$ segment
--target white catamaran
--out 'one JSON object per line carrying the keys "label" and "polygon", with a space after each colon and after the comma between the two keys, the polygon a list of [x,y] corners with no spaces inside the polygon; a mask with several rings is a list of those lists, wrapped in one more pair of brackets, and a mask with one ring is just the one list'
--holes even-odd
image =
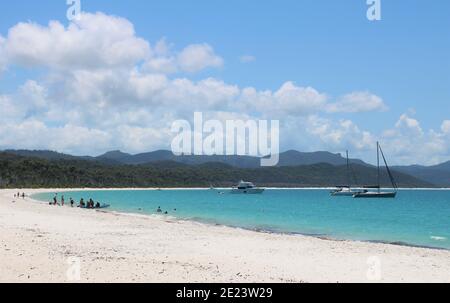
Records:
{"label": "white catamaran", "polygon": [[337,186],[337,189],[333,190],[331,193],[332,196],[350,196],[350,197],[356,194],[361,192],[352,188],[350,179],[350,168],[349,155],[348,151],[346,152],[347,158],[347,185],[341,186]]}
{"label": "white catamaran", "polygon": [[[377,175],[378,185],[370,187],[366,187],[369,188],[376,189],[376,191],[366,191],[354,194],[353,197],[356,198],[395,198],[397,194],[398,187],[388,165],[386,159],[378,141],[377,143],[377,168],[378,170]],[[380,154],[381,154],[387,170],[394,191],[386,192],[381,192],[380,167]]]}

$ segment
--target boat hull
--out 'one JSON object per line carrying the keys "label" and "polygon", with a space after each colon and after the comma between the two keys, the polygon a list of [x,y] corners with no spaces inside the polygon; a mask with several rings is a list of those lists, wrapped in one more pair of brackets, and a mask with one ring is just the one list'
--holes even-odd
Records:
{"label": "boat hull", "polygon": [[330,192],[331,196],[340,196],[353,197],[355,194],[360,193],[361,193],[361,191],[356,189],[345,188],[343,189],[337,189]]}
{"label": "boat hull", "polygon": [[258,188],[253,188],[249,189],[232,189],[231,193],[234,194],[262,194],[265,190],[266,189]]}
{"label": "boat hull", "polygon": [[108,204],[104,204],[99,207],[89,208],[85,206],[80,207],[79,205],[78,208],[83,209],[94,210],[103,209],[110,208],[110,205]]}
{"label": "boat hull", "polygon": [[379,192],[381,193],[375,192],[369,192],[365,193],[357,193],[352,196],[355,198],[395,198],[397,194],[396,192]]}
{"label": "boat hull", "polygon": [[331,196],[350,196],[350,197],[354,196],[357,192],[333,192],[332,191]]}

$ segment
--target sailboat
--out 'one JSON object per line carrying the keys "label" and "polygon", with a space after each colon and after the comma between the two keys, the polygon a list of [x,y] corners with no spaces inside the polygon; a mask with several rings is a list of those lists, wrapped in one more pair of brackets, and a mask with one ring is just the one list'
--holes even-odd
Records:
{"label": "sailboat", "polygon": [[[355,198],[395,198],[397,194],[398,187],[388,165],[382,149],[378,141],[377,143],[377,175],[378,185],[371,187],[366,187],[368,188],[377,189],[377,191],[369,191],[357,193],[352,196]],[[380,167],[380,154],[381,154],[387,170],[394,191],[388,192],[381,192]]]}
{"label": "sailboat", "polygon": [[332,196],[354,196],[355,194],[360,192],[360,191],[352,189],[350,179],[350,171],[349,154],[347,150],[346,154],[347,158],[346,166],[347,164],[347,185],[341,186],[337,186],[337,189],[333,190],[331,193]]}

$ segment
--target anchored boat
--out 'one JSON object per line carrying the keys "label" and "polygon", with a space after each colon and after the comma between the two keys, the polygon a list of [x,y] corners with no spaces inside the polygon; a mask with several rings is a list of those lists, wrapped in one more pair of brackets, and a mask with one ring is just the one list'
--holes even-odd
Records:
{"label": "anchored boat", "polygon": [[[378,185],[366,188],[372,188],[377,190],[375,191],[366,191],[354,194],[353,197],[356,198],[395,198],[397,194],[398,187],[385,158],[383,151],[380,145],[377,141],[377,175]],[[389,192],[381,192],[380,167],[380,154],[381,154],[387,170],[392,186],[394,190]]]}
{"label": "anchored boat", "polygon": [[240,181],[238,185],[238,186],[232,188],[231,193],[234,194],[261,194],[266,190],[263,188],[257,188],[253,183],[249,182]]}
{"label": "anchored boat", "polygon": [[354,189],[353,190],[351,186],[350,175],[350,169],[349,154],[347,150],[346,154],[347,156],[347,185],[341,186],[337,186],[337,188],[335,190],[331,191],[331,195],[334,196],[350,196],[350,197],[361,191],[359,191]]}

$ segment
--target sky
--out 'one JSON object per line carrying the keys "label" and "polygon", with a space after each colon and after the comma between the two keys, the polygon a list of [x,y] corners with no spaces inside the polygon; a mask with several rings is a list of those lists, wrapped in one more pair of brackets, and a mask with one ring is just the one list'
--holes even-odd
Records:
{"label": "sky", "polygon": [[0,149],[49,149],[77,155],[97,155],[116,148],[131,153],[170,148],[172,138],[171,125],[177,119],[193,120],[194,111],[202,111],[207,119],[280,120],[281,150],[350,152],[351,156],[374,163],[376,142],[380,141],[391,164],[436,164],[450,159],[450,2],[445,0],[428,1],[412,0],[381,0],[381,21],[369,21],[367,17],[368,4],[363,0],[203,1],[119,1],[81,0],[81,19],[68,21],[66,0],[47,0],[33,1],[17,0],[1,6],[0,19]]}

